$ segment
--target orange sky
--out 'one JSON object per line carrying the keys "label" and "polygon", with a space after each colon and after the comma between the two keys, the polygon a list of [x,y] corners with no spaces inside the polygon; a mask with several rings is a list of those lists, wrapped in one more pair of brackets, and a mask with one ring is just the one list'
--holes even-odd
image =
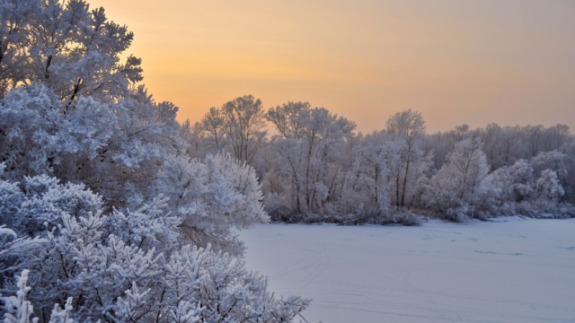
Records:
{"label": "orange sky", "polygon": [[199,120],[211,106],[218,106],[239,96],[251,94],[262,100],[266,108],[290,101],[308,101],[314,106],[322,106],[357,123],[359,131],[382,129],[389,114],[410,108],[423,112],[430,132],[447,130],[463,123],[479,128],[493,121],[504,125],[565,123],[575,130],[575,0],[311,0],[272,1],[246,0],[88,0],[92,7],[103,6],[111,19],[130,28],[136,35],[130,52],[143,59],[145,83],[157,101],[170,100],[180,107],[179,120]]}

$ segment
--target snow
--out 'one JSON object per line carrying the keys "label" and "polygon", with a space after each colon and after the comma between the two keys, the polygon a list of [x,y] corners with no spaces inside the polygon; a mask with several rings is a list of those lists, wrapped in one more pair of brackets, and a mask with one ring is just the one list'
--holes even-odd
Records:
{"label": "snow", "polygon": [[337,323],[342,322],[522,322],[575,322],[575,219],[563,220],[524,220],[513,218],[506,222],[474,222],[459,224],[431,221],[419,227],[409,227],[261,224],[240,234],[248,249],[246,256],[247,268],[267,275],[270,289],[278,295],[284,296],[299,295],[313,299],[312,305],[303,314],[309,322]]}

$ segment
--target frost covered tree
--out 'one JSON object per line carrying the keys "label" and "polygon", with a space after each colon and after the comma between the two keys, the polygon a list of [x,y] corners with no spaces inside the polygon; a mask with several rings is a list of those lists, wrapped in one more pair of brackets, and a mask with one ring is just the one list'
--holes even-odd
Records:
{"label": "frost covered tree", "polygon": [[166,155],[176,152],[184,147],[183,141],[178,133],[179,126],[175,120],[177,108],[168,103],[156,104],[142,92],[139,101],[132,99],[123,100],[111,106],[100,102],[90,97],[82,97],[77,100],[74,110],[65,114],[66,104],[61,102],[49,89],[43,86],[32,86],[13,90],[0,103],[0,162],[5,162],[7,176],[14,179],[22,180],[23,176],[45,174],[56,176],[63,181],[83,182],[89,187],[102,194],[111,205],[125,205],[132,186],[144,192],[148,183],[154,180],[157,170],[157,165]]}
{"label": "frost covered tree", "polygon": [[565,178],[568,172],[566,168],[565,162],[567,158],[567,155],[563,153],[556,150],[546,152],[542,152],[540,153],[529,161],[530,164],[533,168],[534,176],[539,177],[543,171],[548,169],[554,171],[560,179]]}
{"label": "frost covered tree", "polygon": [[236,254],[241,254],[243,249],[242,244],[230,230],[248,228],[258,222],[267,222],[269,218],[260,202],[263,196],[253,168],[225,153],[215,155],[209,155],[202,161],[184,156],[171,156],[167,159],[159,172],[157,190],[170,199],[169,204],[170,208],[182,221],[180,227],[185,236],[199,246],[205,247],[210,243],[217,249]]}
{"label": "frost covered tree", "polygon": [[[15,296],[5,297],[0,298],[4,303],[4,323],[36,323],[40,320],[37,317],[31,318],[34,313],[34,308],[30,301],[27,299],[27,295],[31,288],[27,285],[29,270],[23,270],[20,276],[16,277],[18,289]],[[50,323],[73,323],[76,321],[71,318],[72,303],[72,298],[68,298],[63,310],[60,308],[59,304],[55,304],[49,320]]]}
{"label": "frost covered tree", "polygon": [[309,118],[309,114],[312,108],[309,102],[290,102],[286,103],[281,106],[273,107],[269,109],[266,115],[266,119],[272,123],[280,134],[286,139],[290,138],[301,139],[305,133],[305,120]]}
{"label": "frost covered tree", "polygon": [[354,202],[364,201],[363,207],[367,213],[373,213],[378,216],[386,216],[390,214],[390,189],[393,180],[389,169],[396,169],[399,162],[399,151],[401,147],[397,141],[392,140],[388,134],[384,131],[374,132],[363,137],[359,141],[354,147],[354,169],[350,171],[350,176],[347,183],[348,192],[346,190],[347,203]]}
{"label": "frost covered tree", "polygon": [[[449,163],[456,146],[467,140],[483,142],[482,147],[489,170],[484,181],[492,187],[473,206],[464,211],[464,207],[458,209],[468,216],[485,217],[500,214],[513,214],[524,199],[528,208],[534,207],[535,183],[545,169],[553,170],[565,192],[556,205],[575,200],[573,174],[575,170],[573,137],[566,126],[558,125],[547,128],[540,126],[500,126],[494,123],[475,130],[464,124],[449,131],[426,135],[425,123],[420,113],[409,110],[390,116],[384,134],[355,135],[350,122],[322,108],[313,108],[308,102],[289,102],[269,109],[264,118],[273,126],[276,133],[269,141],[264,140],[251,162],[261,180],[266,210],[276,219],[287,221],[321,221],[354,222],[361,217],[369,218],[376,214],[387,214],[394,217],[431,207],[437,210],[436,202],[424,200],[431,196],[424,194],[433,176]],[[208,152],[231,151],[230,136],[225,130],[226,119],[221,109],[213,108],[193,130],[188,124],[187,140],[194,148],[187,153],[191,157],[204,157]],[[513,182],[512,177],[520,175],[521,160],[526,160],[533,177],[529,180]],[[386,155],[390,157],[384,164],[375,162],[380,151],[395,151]],[[514,167],[518,170],[515,176],[505,175]],[[460,205],[469,205],[467,200]],[[340,219],[349,215],[348,220]],[[459,198],[455,194],[453,201]],[[496,199],[493,194],[500,194]]]}
{"label": "frost covered tree", "polygon": [[209,153],[216,154],[220,152],[227,151],[238,159],[251,164],[265,141],[266,136],[264,115],[265,111],[260,100],[250,95],[246,95],[235,99],[226,103],[220,108],[212,107],[198,124],[198,129],[205,136],[202,141],[204,156]]}
{"label": "frost covered tree", "polygon": [[560,204],[565,194],[565,190],[559,179],[568,175],[563,159],[566,155],[553,151],[541,153],[530,160],[519,159],[512,166],[499,168],[490,175],[493,184],[498,187],[499,193],[496,200],[501,214],[513,215],[518,214],[533,217],[569,217],[573,212],[573,206]]}
{"label": "frost covered tree", "polygon": [[221,110],[214,107],[211,107],[209,111],[204,117],[201,122],[201,126],[204,131],[208,133],[209,137],[212,142],[210,148],[216,153],[220,152],[225,147],[227,139],[225,135],[224,130],[226,120]]}
{"label": "frost covered tree", "polygon": [[[71,214],[68,204],[57,204],[46,214],[32,213],[37,221],[47,218],[51,219],[44,231],[37,233],[44,238],[17,238],[16,232],[5,227],[0,229],[0,261],[5,292],[17,294],[18,298],[4,298],[3,314],[8,318],[30,319],[33,309],[40,322],[48,322],[51,313],[53,318],[63,311],[54,309],[54,304],[66,304],[64,307],[71,318],[80,322],[93,321],[136,322],[226,322],[291,322],[310,302],[298,297],[277,299],[267,291],[266,278],[252,272],[247,272],[242,261],[229,254],[213,251],[210,246],[201,248],[188,244],[181,236],[180,226],[183,222],[180,217],[166,213],[167,199],[159,198],[145,203],[137,210],[115,210],[109,213],[82,208],[99,197],[84,188],[76,187],[79,198],[87,203],[77,203],[76,213]],[[29,179],[34,185],[28,192],[28,198],[40,205],[48,204],[54,198],[45,193],[47,185],[56,191],[51,195],[65,195],[68,187],[56,184],[57,180],[43,176]],[[26,268],[21,277],[28,277],[29,288],[24,286],[25,280],[17,278],[22,268]],[[12,277],[19,285],[11,285]],[[12,183],[3,181],[2,187]]]}
{"label": "frost covered tree", "polygon": [[250,164],[262,143],[266,133],[263,129],[265,126],[264,119],[265,111],[260,100],[250,95],[246,96],[240,97],[228,102],[222,107],[221,112],[224,118],[224,130],[231,143],[233,153],[236,158]]}
{"label": "frost covered tree", "polygon": [[390,170],[395,178],[394,191],[392,198],[396,207],[403,207],[411,203],[412,197],[416,189],[418,180],[427,169],[429,162],[422,149],[422,144],[425,133],[425,122],[421,114],[410,109],[391,116],[386,123],[386,131],[393,136],[401,147],[399,152],[400,160],[395,169]]}
{"label": "frost covered tree", "polygon": [[346,136],[351,136],[356,125],[343,117],[333,114],[323,108],[312,108],[309,103],[295,102],[289,102],[283,105],[269,110],[266,118],[271,122],[281,135],[274,138],[271,144],[272,148],[277,154],[278,167],[268,175],[268,185],[273,187],[273,182],[279,180],[283,181],[283,192],[285,197],[291,199],[290,208],[297,214],[326,212],[329,205],[334,205],[341,193],[344,174],[342,162],[344,158]]}
{"label": "frost covered tree", "polygon": [[486,200],[492,193],[493,188],[488,180],[489,166],[486,161],[486,157],[482,150],[482,142],[478,139],[474,140],[470,139],[465,139],[456,144],[455,148],[448,156],[447,162],[429,182],[424,191],[423,201],[430,207],[445,213],[448,218],[457,221],[462,221],[469,217],[486,217],[481,212],[486,206]]}
{"label": "frost covered tree", "polygon": [[540,176],[535,183],[535,190],[537,194],[536,201],[540,204],[542,208],[549,208],[548,203],[556,205],[559,200],[565,193],[564,188],[560,185],[559,180],[555,171],[547,169],[542,171]]}
{"label": "frost covered tree", "polygon": [[203,157],[207,154],[206,152],[210,148],[205,144],[206,140],[203,127],[201,123],[197,122],[193,124],[188,120],[187,120],[181,124],[180,131],[180,135],[183,140],[187,143],[186,154],[192,158]]}
{"label": "frost covered tree", "polygon": [[26,70],[28,55],[26,48],[29,44],[28,31],[32,22],[36,15],[40,2],[36,0],[28,1],[3,1],[0,8],[0,97],[4,97],[8,91],[15,87],[20,83],[25,81],[29,76]]}
{"label": "frost covered tree", "polygon": [[128,85],[141,80],[141,60],[130,55],[122,65],[119,56],[130,47],[134,35],[125,28],[107,19],[103,8],[91,10],[86,2],[81,0],[66,1],[14,0],[3,2],[0,26],[3,40],[2,44],[3,54],[0,64],[4,93],[19,84],[44,83],[64,102],[68,110],[72,109],[77,99],[87,95],[111,99],[117,96],[127,96],[130,92]]}
{"label": "frost covered tree", "polygon": [[520,136],[512,128],[508,127],[503,128],[497,124],[493,123],[486,126],[483,130],[480,136],[484,143],[483,150],[485,151],[488,162],[494,170],[504,166],[510,166],[518,159],[522,158],[524,145]]}
{"label": "frost covered tree", "polygon": [[102,7],[91,11],[86,2],[80,0],[66,1],[13,0],[3,2],[0,14],[0,31],[2,39],[3,53],[0,57],[1,96],[0,107],[0,162],[6,162],[8,177],[20,180],[26,175],[50,174],[65,182],[81,182],[103,195],[110,206],[125,206],[133,190],[145,192],[149,183],[154,181],[158,167],[165,155],[176,153],[186,146],[179,133],[179,124],[174,120],[178,108],[168,102],[156,103],[142,85],[136,84],[142,79],[139,59],[130,56],[123,65],[119,60],[131,44],[134,35],[125,27],[108,20]]}

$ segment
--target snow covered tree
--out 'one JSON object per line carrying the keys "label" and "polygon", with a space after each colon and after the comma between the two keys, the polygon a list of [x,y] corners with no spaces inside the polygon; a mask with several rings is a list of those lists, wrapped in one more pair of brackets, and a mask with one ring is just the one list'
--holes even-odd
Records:
{"label": "snow covered tree", "polygon": [[47,229],[59,224],[58,220],[62,212],[68,213],[75,217],[86,216],[88,212],[93,212],[104,207],[103,199],[97,194],[87,191],[85,185],[72,183],[60,184],[58,179],[44,175],[31,177],[25,176],[22,185],[0,179],[0,222],[7,224],[21,236],[25,235],[33,237],[41,235]]}
{"label": "snow covered tree", "polygon": [[557,124],[557,125],[549,127],[544,130],[543,143],[543,150],[546,151],[560,150],[564,148],[571,140],[570,128],[566,125],[561,124]]}
{"label": "snow covered tree", "polygon": [[309,102],[290,102],[286,103],[281,106],[273,107],[269,109],[266,115],[266,119],[272,123],[280,134],[285,138],[301,139],[304,135],[305,125],[305,120],[309,118],[309,114],[312,108]]}
{"label": "snow covered tree", "polygon": [[206,156],[206,151],[208,151],[212,148],[206,146],[206,138],[202,124],[200,122],[196,122],[192,124],[189,119],[181,124],[180,131],[180,137],[187,143],[186,154],[193,158],[198,158]]}
{"label": "snow covered tree", "polygon": [[291,207],[294,213],[298,214],[307,213],[319,213],[327,211],[327,206],[337,202],[337,197],[343,187],[343,180],[344,174],[341,162],[345,151],[345,138],[351,135],[355,128],[355,124],[342,117],[333,114],[323,108],[312,108],[308,103],[296,102],[290,102],[269,110],[266,117],[276,128],[281,135],[272,140],[271,146],[277,155],[278,166],[273,172],[280,178],[284,178],[284,188],[290,187],[285,191],[291,200]]}
{"label": "snow covered tree", "polygon": [[186,156],[171,156],[166,160],[159,173],[157,188],[158,192],[170,198],[169,205],[174,215],[179,216],[182,220],[180,227],[185,236],[199,246],[206,246],[211,243],[216,249],[241,255],[243,249],[242,245],[236,237],[232,234],[231,229],[245,229],[256,223],[268,221],[269,217],[265,212],[261,203],[263,196],[253,168],[243,162],[237,160],[226,153],[215,155],[208,155],[203,162],[197,159],[191,159]]}
{"label": "snow covered tree", "polygon": [[201,144],[203,153],[195,156],[203,157],[209,153],[215,154],[225,151],[229,152],[238,159],[246,162],[251,165],[259,150],[265,141],[266,134],[264,117],[265,113],[261,101],[250,95],[246,95],[235,99],[226,103],[220,108],[212,107],[197,125],[197,129],[203,136]]}
{"label": "snow covered tree", "polygon": [[426,157],[422,149],[422,140],[425,134],[425,122],[421,114],[410,109],[391,116],[387,121],[386,126],[386,130],[402,147],[399,152],[400,160],[396,168],[390,170],[395,178],[394,191],[392,198],[396,207],[403,207],[411,203],[412,196],[415,192],[417,183],[419,179],[427,169],[429,164],[428,159],[431,156]]}
{"label": "snow covered tree", "polygon": [[[137,210],[115,210],[111,213],[91,212],[91,205],[86,210],[81,204],[75,214],[70,214],[67,206],[45,210],[51,220],[46,231],[37,233],[45,238],[16,238],[15,231],[2,227],[0,231],[0,267],[2,271],[3,289],[9,293],[18,293],[18,298],[3,298],[5,317],[27,320],[33,315],[38,317],[40,322],[48,322],[51,312],[53,320],[72,319],[82,322],[90,321],[139,322],[225,322],[290,322],[309,305],[309,300],[293,297],[285,300],[276,298],[268,292],[265,278],[253,272],[247,272],[242,261],[229,254],[213,251],[210,246],[199,248],[185,242],[181,235],[182,218],[167,212],[167,199],[159,198],[146,202]],[[29,200],[51,201],[51,197],[45,192],[52,190],[66,191],[67,187],[57,184],[57,180],[43,177],[30,179]],[[29,269],[22,274],[29,278],[30,287],[25,287],[26,281],[16,277],[23,268]],[[87,200],[97,199],[97,195],[83,189]],[[237,177],[235,184],[241,186],[246,179]],[[54,304],[66,304],[62,310],[54,308]],[[19,282],[17,286],[10,284],[14,278]],[[231,169],[235,165],[223,164]],[[212,167],[211,172],[219,171]]]}
{"label": "snow covered tree", "polygon": [[[225,119],[223,126],[226,134],[231,143],[232,149],[235,157],[240,160],[251,163],[264,138],[266,133],[263,129],[265,126],[264,119],[265,111],[260,100],[250,95],[239,97],[226,103],[221,109],[221,113]],[[217,122],[215,115],[214,122]]]}
{"label": "snow covered tree", "polygon": [[459,221],[463,221],[468,217],[485,217],[480,213],[485,205],[486,197],[490,196],[491,186],[487,176],[489,171],[485,155],[481,149],[483,143],[478,139],[474,140],[466,139],[456,144],[454,151],[449,154],[447,163],[441,168],[437,174],[433,176],[425,190],[423,201],[430,207],[445,213],[446,217],[452,220]]}
{"label": "snow covered tree", "polygon": [[[390,186],[392,179],[389,170],[396,168],[399,161],[399,151],[401,147],[384,131],[370,133],[362,138],[354,147],[354,153],[356,161],[355,168],[352,172],[352,176],[347,185],[350,190],[346,192],[347,200],[357,202],[361,201],[363,196],[369,198],[365,203],[366,212],[381,216],[389,215],[390,206]],[[347,194],[353,194],[352,198]]]}
{"label": "snow covered tree", "polygon": [[26,80],[29,76],[26,69],[28,65],[29,56],[26,49],[30,41],[28,34],[30,26],[37,14],[40,6],[40,1],[36,0],[22,1],[24,0],[14,0],[12,1],[3,1],[0,5],[0,98],[6,97],[7,92]]}
{"label": "snow covered tree", "polygon": [[179,126],[175,120],[176,107],[167,102],[156,104],[142,86],[135,86],[141,79],[140,60],[130,56],[125,64],[120,64],[120,57],[130,45],[134,35],[125,28],[108,20],[102,8],[91,10],[85,1],[51,1],[18,0],[3,2],[0,14],[0,30],[3,54],[0,59],[0,76],[3,90],[0,105],[0,162],[6,162],[8,177],[21,180],[26,175],[50,174],[65,182],[81,182],[102,194],[110,205],[125,205],[133,188],[143,191],[155,178],[158,166],[165,155],[183,149],[184,143],[178,133]]}
{"label": "snow covered tree", "polygon": [[102,199],[99,195],[88,192],[83,184],[74,184],[69,182],[64,185],[58,184],[58,180],[44,175],[33,177],[25,177],[25,184],[24,189],[26,197],[22,203],[18,211],[14,216],[15,220],[14,227],[21,234],[32,236],[36,236],[47,229],[57,225],[62,211],[75,217],[86,216],[88,212],[95,212],[103,207],[104,203]]}
{"label": "snow covered tree", "polygon": [[561,199],[564,195],[565,191],[557,174],[558,170],[566,177],[566,170],[563,163],[563,154],[555,152],[544,152],[528,161],[523,159],[516,161],[512,166],[499,168],[491,174],[492,183],[500,189],[496,199],[500,214],[506,214],[510,215],[517,214],[533,217],[566,217],[573,213],[572,206],[560,206]]}
{"label": "snow covered tree", "polygon": [[82,97],[77,100],[74,110],[64,114],[66,106],[45,86],[32,86],[12,91],[0,103],[0,161],[6,164],[6,177],[22,180],[24,176],[44,174],[56,176],[64,182],[72,181],[85,183],[89,187],[101,193],[111,205],[125,205],[128,198],[130,185],[136,187],[143,192],[155,178],[157,171],[157,164],[168,154],[176,152],[184,146],[184,142],[179,135],[179,126],[175,120],[176,107],[168,103],[155,104],[144,92],[139,93],[140,100],[130,99],[122,100],[112,106],[100,102],[90,97]]}
{"label": "snow covered tree", "polygon": [[529,161],[530,164],[533,169],[533,173],[535,177],[541,176],[542,172],[548,169],[554,171],[560,179],[565,178],[568,172],[566,168],[565,162],[567,155],[563,153],[556,150],[546,152],[542,152],[540,153]]}
{"label": "snow covered tree", "polygon": [[209,138],[212,142],[210,145],[211,150],[215,153],[222,151],[226,144],[227,139],[224,132],[225,128],[225,124],[226,120],[221,110],[214,107],[211,107],[209,111],[204,117],[201,122],[201,128],[209,134]]}
{"label": "snow covered tree", "polygon": [[26,175],[50,174],[65,182],[81,182],[102,194],[110,205],[124,206],[134,188],[144,192],[149,183],[154,181],[158,167],[165,155],[184,149],[185,144],[179,133],[179,126],[175,119],[177,107],[168,102],[156,103],[143,87],[136,84],[142,79],[139,59],[130,56],[123,65],[119,60],[131,44],[134,35],[125,27],[108,20],[102,7],[91,11],[86,2],[81,0],[63,1],[14,0],[3,2],[0,11],[0,33],[2,52],[0,56],[0,99],[0,162],[6,162],[8,177],[21,180]]}
{"label": "snow covered tree", "polygon": [[[139,59],[129,56],[124,64],[120,64],[120,55],[130,46],[133,39],[133,33],[129,32],[125,26],[121,26],[107,19],[103,7],[91,11],[86,1],[78,0],[63,2],[54,0],[44,1],[5,1],[2,26],[8,36],[6,46],[7,62],[23,55],[27,59],[10,65],[12,70],[16,70],[9,79],[11,84],[41,82],[45,84],[58,95],[68,110],[72,109],[77,99],[87,95],[111,99],[117,96],[127,96],[130,92],[128,85],[142,79]],[[13,55],[16,45],[22,54]],[[15,38],[20,40],[17,46],[14,40]]]}
{"label": "snow covered tree", "polygon": [[554,204],[556,205],[559,200],[565,193],[564,188],[560,185],[559,180],[555,171],[548,169],[542,171],[540,176],[535,183],[535,187],[537,194],[537,202],[539,202],[543,208],[549,208],[548,203]]}

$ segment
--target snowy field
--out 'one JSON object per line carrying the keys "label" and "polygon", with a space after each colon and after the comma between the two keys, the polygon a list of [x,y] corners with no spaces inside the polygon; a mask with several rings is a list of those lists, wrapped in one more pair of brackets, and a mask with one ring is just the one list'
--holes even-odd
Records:
{"label": "snowy field", "polygon": [[457,224],[432,221],[419,227],[383,226],[346,227],[330,225],[292,225],[274,224],[260,225],[240,233],[248,248],[246,259],[248,268],[269,276],[270,289],[283,296],[299,295],[313,299],[313,305],[303,314],[310,323],[321,321],[325,323],[422,322],[575,322],[575,220],[525,220],[513,219],[502,223],[480,222]]}

